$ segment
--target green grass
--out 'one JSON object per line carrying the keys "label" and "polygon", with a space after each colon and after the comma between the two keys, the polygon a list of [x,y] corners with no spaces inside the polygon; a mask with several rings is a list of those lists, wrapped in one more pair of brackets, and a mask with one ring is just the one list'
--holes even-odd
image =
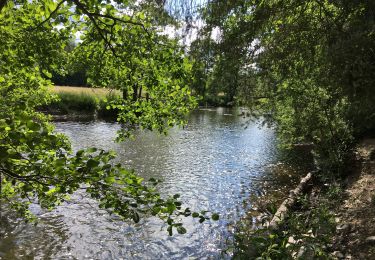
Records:
{"label": "green grass", "polygon": [[106,107],[108,102],[117,98],[121,93],[117,90],[113,90],[94,88],[78,87],[58,86],[54,86],[53,93],[57,94],[58,98],[57,100],[48,105],[47,110],[50,111],[57,112],[65,114],[78,112],[89,113],[93,113],[98,112],[98,115],[103,116],[112,116],[117,114],[117,111],[107,110]]}
{"label": "green grass", "polygon": [[59,100],[52,102],[50,105],[51,108],[56,109],[62,112],[79,111],[90,112],[94,112],[97,110],[98,104],[98,100],[95,96],[84,93],[77,93],[61,92],[59,93],[58,94]]}
{"label": "green grass", "polygon": [[96,88],[82,87],[62,86],[55,86],[52,90],[52,92],[57,94],[64,93],[81,94],[81,93],[99,98],[104,98],[108,95],[118,95],[118,96],[122,93],[118,90],[109,89],[103,88]]}

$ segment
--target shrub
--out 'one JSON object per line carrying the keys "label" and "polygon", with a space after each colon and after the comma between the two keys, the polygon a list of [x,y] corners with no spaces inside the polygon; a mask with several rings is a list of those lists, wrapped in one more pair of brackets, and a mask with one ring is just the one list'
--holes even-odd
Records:
{"label": "shrub", "polygon": [[98,105],[98,116],[108,118],[108,117],[112,118],[113,117],[117,117],[119,111],[109,106],[110,103],[113,102],[119,98],[119,96],[115,93],[109,92],[105,97],[104,99],[100,99]]}

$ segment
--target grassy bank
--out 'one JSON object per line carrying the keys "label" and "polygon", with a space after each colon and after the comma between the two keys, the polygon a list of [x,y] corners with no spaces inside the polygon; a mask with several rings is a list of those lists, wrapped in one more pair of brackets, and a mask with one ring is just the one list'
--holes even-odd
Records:
{"label": "grassy bank", "polygon": [[76,94],[77,95],[84,94],[90,96],[100,98],[98,99],[104,98],[108,95],[120,95],[120,91],[119,90],[115,90],[102,88],[94,88],[82,87],[62,86],[55,86],[52,90],[53,93],[61,94],[64,93]]}
{"label": "grassy bank", "polygon": [[49,113],[56,114],[87,113],[96,113],[100,116],[115,116],[117,111],[107,110],[106,107],[108,102],[115,99],[120,96],[120,91],[116,90],[105,89],[99,88],[75,87],[65,86],[55,86],[51,91],[57,95],[58,99],[54,101],[46,107],[41,108]]}

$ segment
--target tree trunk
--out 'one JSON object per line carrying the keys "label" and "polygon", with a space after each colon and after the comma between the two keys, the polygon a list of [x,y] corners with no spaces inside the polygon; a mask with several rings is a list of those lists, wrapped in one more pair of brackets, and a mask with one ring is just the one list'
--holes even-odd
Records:
{"label": "tree trunk", "polygon": [[140,99],[142,96],[142,85],[139,89],[138,99]]}
{"label": "tree trunk", "polygon": [[7,1],[8,0],[0,0],[0,13],[5,5],[6,5]]}
{"label": "tree trunk", "polygon": [[135,84],[133,87],[133,100],[134,102],[137,101],[138,95],[138,88]]}
{"label": "tree trunk", "polygon": [[128,93],[127,89],[123,89],[122,94],[123,99],[126,100],[128,97]]}
{"label": "tree trunk", "polygon": [[269,224],[268,227],[272,229],[276,229],[280,223],[284,220],[288,212],[295,204],[298,198],[307,188],[307,187],[311,182],[313,177],[313,173],[309,172],[304,178],[302,178],[299,184],[294,190],[290,191],[288,198],[283,201],[283,202],[279,207],[277,211],[272,219]]}

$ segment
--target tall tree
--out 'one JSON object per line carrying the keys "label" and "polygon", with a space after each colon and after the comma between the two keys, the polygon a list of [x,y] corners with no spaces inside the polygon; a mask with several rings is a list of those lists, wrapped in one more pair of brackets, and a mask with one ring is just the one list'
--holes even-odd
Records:
{"label": "tall tree", "polygon": [[350,150],[353,138],[375,128],[373,117],[375,112],[374,79],[374,2],[365,0],[357,1],[325,1],[319,0],[301,1],[297,0],[247,1],[240,0],[236,1],[211,1],[205,12],[206,20],[210,27],[219,26],[223,32],[221,44],[223,51],[222,55],[229,60],[235,56],[232,50],[236,48],[241,50],[242,61],[236,70],[242,75],[251,75],[253,78],[244,89],[243,93],[237,92],[239,96],[245,96],[250,106],[259,111],[271,116],[284,143],[288,145],[299,142],[313,142],[320,163],[326,168],[336,172],[343,168]]}

